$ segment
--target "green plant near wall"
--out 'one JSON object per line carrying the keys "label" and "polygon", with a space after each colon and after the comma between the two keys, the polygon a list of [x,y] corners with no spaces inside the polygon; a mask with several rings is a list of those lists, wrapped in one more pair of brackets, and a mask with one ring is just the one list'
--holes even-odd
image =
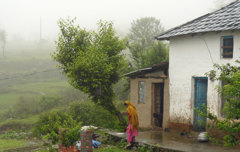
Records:
{"label": "green plant near wall", "polygon": [[[212,121],[212,125],[216,128],[224,132],[225,134],[223,138],[224,144],[226,146],[234,146],[239,144],[240,142],[240,120],[239,122],[240,116],[240,67],[239,65],[240,61],[236,61],[237,65],[232,66],[231,64],[221,65],[215,64],[214,66],[216,70],[221,74],[214,79],[219,80],[227,84],[218,89],[220,94],[225,101],[222,111],[224,115],[224,119],[218,119],[218,117],[212,113],[211,114],[210,110],[203,106],[202,109],[198,110],[199,114],[206,117]],[[214,72],[209,72],[209,74],[213,73]]]}
{"label": "green plant near wall", "polygon": [[208,72],[204,74],[206,75],[211,79],[209,80],[214,81],[216,77],[216,71],[215,70],[211,70]]}

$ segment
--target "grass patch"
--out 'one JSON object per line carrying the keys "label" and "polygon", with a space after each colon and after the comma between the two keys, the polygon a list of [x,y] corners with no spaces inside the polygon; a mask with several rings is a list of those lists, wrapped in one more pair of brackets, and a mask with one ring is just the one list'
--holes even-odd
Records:
{"label": "grass patch", "polygon": [[24,119],[13,119],[7,120],[3,122],[0,122],[0,126],[11,123],[19,123],[28,124],[32,124],[36,123],[40,115],[41,114],[37,115],[34,115]]}
{"label": "grass patch", "polygon": [[28,143],[31,141],[22,140],[8,139],[0,139],[0,151],[6,150],[9,149],[23,147]]}
{"label": "grass patch", "polygon": [[66,80],[62,81],[55,81],[39,82],[35,82],[23,84],[19,84],[15,86],[12,86],[11,89],[15,91],[7,92],[9,93],[0,94],[0,115],[10,108],[12,106],[17,103],[18,99],[21,97],[36,97],[44,95],[55,94],[59,94],[59,92],[60,92],[69,88],[70,88],[70,85],[68,84]]}
{"label": "grass patch", "polygon": [[22,94],[14,93],[8,93],[4,94],[0,94],[0,114],[7,110],[9,108],[18,101],[18,100],[21,95]]}
{"label": "grass patch", "polygon": [[69,88],[70,86],[67,81],[47,81],[43,82],[36,82],[24,84],[16,86],[13,87],[13,89],[19,92],[25,93],[27,94],[29,93],[43,95],[50,94],[54,94],[59,93],[59,91],[66,89],[64,88]]}
{"label": "grass patch", "polygon": [[25,123],[21,121],[23,119],[19,119],[17,120],[12,120],[4,121],[4,123],[0,125],[0,133],[8,130],[22,131],[29,130],[34,126],[34,122],[30,123]]}
{"label": "grass patch", "polygon": [[[42,95],[55,94],[59,94],[59,92],[71,86],[67,83],[67,79],[62,75],[61,71],[56,66],[57,63],[50,58],[49,53],[50,53],[47,49],[45,55],[40,57],[35,54],[39,52],[28,52],[24,55],[19,55],[21,54],[16,55],[17,51],[13,54],[8,54],[8,57],[0,60],[0,115],[1,115],[19,100],[20,97],[36,97]],[[43,72],[47,70],[47,72]]]}

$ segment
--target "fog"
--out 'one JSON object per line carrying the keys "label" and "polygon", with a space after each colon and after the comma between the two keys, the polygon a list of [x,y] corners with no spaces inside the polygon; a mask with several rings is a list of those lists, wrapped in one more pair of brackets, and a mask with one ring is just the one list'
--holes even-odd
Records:
{"label": "fog", "polygon": [[52,43],[56,39],[58,32],[57,22],[59,18],[73,17],[77,17],[77,23],[82,27],[93,29],[96,27],[96,22],[101,19],[114,22],[115,27],[120,35],[125,35],[130,27],[132,21],[140,17],[151,16],[160,19],[165,29],[168,29],[184,23],[188,21],[212,11],[216,6],[216,1],[223,3],[225,1],[219,0],[0,0],[0,29],[6,30],[7,36],[7,41],[17,41],[20,39],[24,39],[24,41],[38,42],[40,38],[40,19],[41,21],[41,30],[42,38]]}
{"label": "fog", "polygon": [[[233,0],[0,0],[0,150],[3,137],[6,137],[1,133],[6,132],[7,137],[12,140],[13,134],[8,134],[11,130],[20,132],[19,128],[24,131],[24,135],[29,133],[35,125],[40,115],[49,111],[61,110],[68,111],[70,102],[77,101],[89,101],[88,96],[78,90],[73,88],[67,81],[69,80],[56,65],[59,64],[50,56],[55,50],[54,40],[56,42],[59,31],[57,22],[60,18],[77,17],[77,23],[82,27],[89,29],[96,29],[96,23],[100,20],[105,20],[113,22],[118,34],[122,37],[126,36],[130,28],[132,21],[144,17],[154,17],[161,20],[162,26],[167,30],[196,18],[219,8]],[[91,107],[102,111],[91,111],[86,108],[76,108],[79,109],[85,109],[95,115],[84,115],[83,120],[88,120],[92,123],[96,120],[96,124],[104,128],[119,128],[119,122],[112,119],[106,122],[104,118],[113,118],[99,108]],[[129,91],[127,87],[130,83],[123,77],[114,87],[116,107],[123,111],[119,105],[123,106],[122,101],[129,100]],[[31,137],[22,138],[16,137],[18,139],[25,139],[32,140],[32,134]],[[77,116],[78,114],[88,113],[84,111],[76,112]],[[124,72],[130,72],[131,68],[126,68]],[[48,127],[44,126],[37,129],[38,131]],[[130,51],[126,49],[124,53],[129,53]],[[34,136],[34,140],[30,145],[36,141]],[[131,61],[130,56],[126,56]],[[57,121],[56,125],[61,125]],[[88,125],[96,125],[94,124],[85,124]],[[6,142],[10,142],[7,138]],[[19,144],[14,144],[14,147]],[[127,64],[128,62],[122,63]]]}

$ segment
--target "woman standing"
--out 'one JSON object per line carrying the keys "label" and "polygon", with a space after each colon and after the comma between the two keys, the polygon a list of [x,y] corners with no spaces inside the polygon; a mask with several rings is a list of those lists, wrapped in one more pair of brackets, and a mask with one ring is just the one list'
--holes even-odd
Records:
{"label": "woman standing", "polygon": [[128,101],[127,101],[123,104],[126,106],[127,110],[128,120],[129,120],[129,124],[127,128],[128,142],[127,148],[131,146],[132,146],[133,141],[135,140],[135,136],[138,135],[138,129],[139,125],[138,116],[135,106]]}

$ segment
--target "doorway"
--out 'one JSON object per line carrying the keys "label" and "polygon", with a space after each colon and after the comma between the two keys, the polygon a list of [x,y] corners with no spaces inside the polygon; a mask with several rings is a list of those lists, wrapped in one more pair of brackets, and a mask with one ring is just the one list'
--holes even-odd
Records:
{"label": "doorway", "polygon": [[162,128],[163,120],[164,104],[164,83],[155,83],[154,86],[154,111],[153,109],[154,124],[155,126],[160,127]]}

